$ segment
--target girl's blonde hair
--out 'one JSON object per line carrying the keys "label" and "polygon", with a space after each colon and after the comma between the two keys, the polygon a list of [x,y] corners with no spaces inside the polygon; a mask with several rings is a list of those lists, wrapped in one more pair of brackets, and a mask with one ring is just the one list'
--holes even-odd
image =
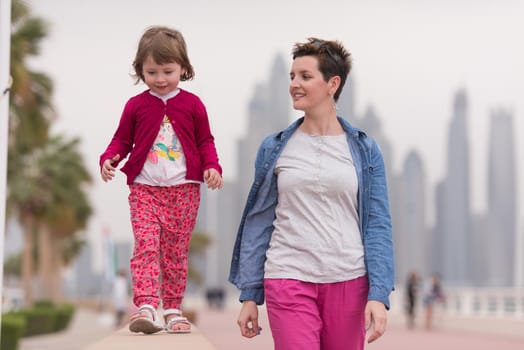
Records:
{"label": "girl's blonde hair", "polygon": [[156,64],[163,64],[176,62],[181,65],[183,72],[180,78],[181,81],[191,80],[194,76],[194,71],[189,59],[185,41],[181,33],[177,30],[171,28],[160,26],[154,26],[148,28],[141,37],[133,64],[134,72],[133,76],[138,84],[140,80],[144,81],[143,70],[143,64],[150,55]]}

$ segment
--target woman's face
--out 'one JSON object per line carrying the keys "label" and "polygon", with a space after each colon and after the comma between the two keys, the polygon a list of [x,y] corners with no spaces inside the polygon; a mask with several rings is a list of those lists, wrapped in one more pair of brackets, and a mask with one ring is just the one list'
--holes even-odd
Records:
{"label": "woman's face", "polygon": [[324,80],[322,73],[318,70],[318,58],[314,56],[302,56],[294,59],[291,68],[290,77],[291,79],[289,89],[294,109],[306,112],[326,103],[332,104],[333,86]]}

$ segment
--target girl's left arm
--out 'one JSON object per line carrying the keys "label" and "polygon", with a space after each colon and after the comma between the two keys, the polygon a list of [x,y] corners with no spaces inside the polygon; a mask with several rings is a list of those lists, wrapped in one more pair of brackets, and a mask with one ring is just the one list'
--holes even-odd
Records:
{"label": "girl's left arm", "polygon": [[211,132],[207,111],[203,103],[198,99],[195,107],[196,111],[195,116],[195,136],[196,146],[201,158],[203,169],[208,169],[213,168],[222,176],[222,169],[220,165],[214,141],[214,137]]}

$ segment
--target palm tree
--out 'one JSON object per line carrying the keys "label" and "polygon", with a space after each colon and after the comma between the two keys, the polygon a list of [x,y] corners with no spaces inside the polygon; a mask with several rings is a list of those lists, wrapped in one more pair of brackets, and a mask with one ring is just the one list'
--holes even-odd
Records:
{"label": "palm tree", "polygon": [[84,166],[78,149],[79,139],[67,140],[60,136],[49,138],[49,128],[56,115],[51,105],[52,87],[52,80],[43,73],[31,71],[26,64],[27,58],[38,55],[41,41],[47,34],[47,27],[43,20],[32,16],[28,7],[21,0],[13,0],[12,5],[11,74],[13,81],[10,105],[9,141],[8,145],[7,206],[9,216],[15,214],[23,229],[24,235],[24,246],[22,254],[22,275],[26,304],[30,305],[33,300],[32,290],[33,268],[36,255],[38,255],[40,278],[44,297],[55,299],[59,297],[60,285],[59,272],[62,265],[71,259],[71,251],[64,252],[65,247],[79,247],[79,240],[75,233],[84,227],[91,213],[91,209],[84,187],[91,180]]}
{"label": "palm tree", "polygon": [[[80,229],[84,228],[92,211],[85,191],[84,186],[91,181],[90,176],[83,164],[81,155],[78,150],[79,139],[67,140],[60,136],[50,138],[41,149],[37,149],[22,158],[25,163],[21,163],[22,171],[9,182],[9,198],[11,205],[15,207],[25,233],[25,247],[23,257],[23,273],[27,263],[32,265],[35,236],[38,235],[38,257],[41,287],[41,297],[57,301],[60,297],[61,286],[59,273],[65,261],[62,247],[74,239],[74,234]],[[32,297],[30,281],[26,291]]]}
{"label": "palm tree", "polygon": [[42,19],[32,16],[29,7],[19,0],[13,0],[12,5],[11,63],[10,73],[14,81],[11,88],[10,103],[9,146],[17,152],[12,154],[26,153],[46,142],[50,125],[55,116],[51,103],[51,98],[53,90],[51,79],[42,73],[29,70],[26,62],[28,58],[39,55],[40,49],[40,43],[47,35],[47,25]]}
{"label": "palm tree", "polygon": [[66,140],[59,136],[49,140],[42,152],[39,152],[38,166],[40,170],[40,177],[34,180],[48,192],[40,194],[49,201],[45,207],[45,218],[40,222],[39,239],[39,259],[41,290],[43,298],[60,302],[62,286],[60,272],[65,263],[65,254],[64,247],[70,247],[70,243],[77,239],[74,235],[79,230],[85,228],[88,219],[92,212],[85,190],[85,185],[91,181],[90,176],[83,164],[81,155],[78,149],[79,139]]}
{"label": "palm tree", "polygon": [[32,300],[32,288],[34,237],[36,233],[37,221],[43,209],[39,198],[33,195],[33,187],[37,184],[18,185],[13,188],[13,182],[19,178],[26,170],[23,166],[33,149],[39,147],[45,143],[48,135],[49,125],[54,115],[49,103],[52,92],[52,85],[50,79],[43,74],[34,72],[28,69],[26,62],[27,58],[38,54],[41,40],[47,35],[46,24],[40,19],[31,16],[29,8],[20,0],[13,0],[12,5],[11,58],[11,75],[13,79],[12,92],[10,96],[10,108],[8,154],[7,187],[7,204],[8,216],[15,210],[24,230],[24,246],[22,256],[22,272],[26,303],[30,304]]}

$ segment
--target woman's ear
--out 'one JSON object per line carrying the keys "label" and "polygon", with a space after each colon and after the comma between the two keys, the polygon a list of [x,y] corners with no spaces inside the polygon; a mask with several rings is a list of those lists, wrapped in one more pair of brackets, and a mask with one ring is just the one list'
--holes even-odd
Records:
{"label": "woman's ear", "polygon": [[328,82],[330,95],[334,95],[335,93],[338,89],[341,83],[341,79],[340,76],[334,76],[330,78]]}

